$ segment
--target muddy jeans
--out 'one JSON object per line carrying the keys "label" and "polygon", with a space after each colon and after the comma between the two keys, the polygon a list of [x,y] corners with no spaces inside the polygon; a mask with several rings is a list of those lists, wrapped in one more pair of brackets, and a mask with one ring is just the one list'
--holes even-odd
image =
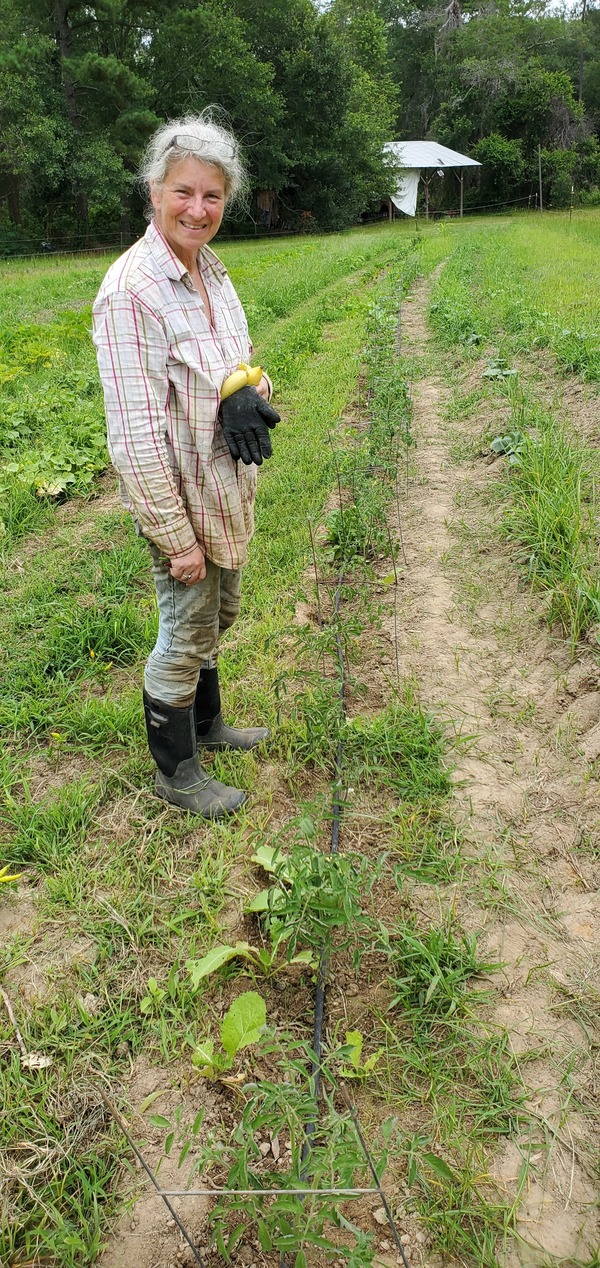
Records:
{"label": "muddy jeans", "polygon": [[170,575],[168,560],[150,542],[159,616],[159,630],[156,644],[147,661],[144,677],[144,688],[151,698],[171,705],[183,707],[194,701],[200,668],[216,665],[218,643],[221,633],[232,625],[239,613],[240,604],[241,570],[223,569],[206,559],[206,578],[191,587],[177,581]]}

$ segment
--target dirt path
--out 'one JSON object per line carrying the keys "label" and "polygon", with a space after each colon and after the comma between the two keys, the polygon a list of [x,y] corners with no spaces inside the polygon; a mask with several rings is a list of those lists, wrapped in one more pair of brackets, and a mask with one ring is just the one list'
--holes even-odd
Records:
{"label": "dirt path", "polygon": [[[413,395],[416,472],[402,516],[406,563],[397,617],[401,675],[415,675],[425,702],[440,710],[457,732],[456,794],[467,847],[478,860],[466,873],[467,893],[458,894],[462,923],[481,932],[480,946],[503,962],[495,1019],[508,1030],[522,1069],[537,1130],[500,1152],[493,1169],[503,1190],[515,1197],[522,1158],[528,1156],[528,1176],[521,1203],[519,1229],[531,1247],[509,1253],[506,1264],[588,1263],[600,1243],[593,1164],[594,1134],[597,1142],[594,1019],[598,1004],[600,848],[596,759],[600,751],[600,669],[591,652],[581,650],[573,662],[565,642],[548,634],[541,603],[520,585],[514,565],[493,540],[493,506],[487,493],[498,469],[480,458],[467,464],[453,461],[452,435],[445,414],[448,393],[441,376],[416,378]],[[434,357],[425,319],[429,283],[422,280],[403,309],[402,350],[420,373]],[[477,436],[486,422],[480,416],[463,425]]]}

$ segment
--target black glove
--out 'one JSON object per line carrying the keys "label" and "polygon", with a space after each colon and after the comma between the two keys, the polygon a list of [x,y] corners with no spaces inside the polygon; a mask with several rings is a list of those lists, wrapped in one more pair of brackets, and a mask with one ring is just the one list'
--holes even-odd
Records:
{"label": "black glove", "polygon": [[268,429],[273,428],[280,420],[280,416],[274,408],[262,398],[255,387],[245,386],[230,395],[221,403],[220,414],[223,432],[232,456],[236,461],[240,459],[246,465],[253,463],[260,466],[264,458],[269,458],[272,454],[272,447]]}

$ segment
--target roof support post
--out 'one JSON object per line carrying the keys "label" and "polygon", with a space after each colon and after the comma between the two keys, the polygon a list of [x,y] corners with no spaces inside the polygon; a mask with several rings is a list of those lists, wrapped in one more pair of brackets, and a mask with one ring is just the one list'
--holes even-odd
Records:
{"label": "roof support post", "polygon": [[464,170],[465,169],[461,168],[459,177],[460,185],[460,218],[464,217],[463,216],[464,202]]}

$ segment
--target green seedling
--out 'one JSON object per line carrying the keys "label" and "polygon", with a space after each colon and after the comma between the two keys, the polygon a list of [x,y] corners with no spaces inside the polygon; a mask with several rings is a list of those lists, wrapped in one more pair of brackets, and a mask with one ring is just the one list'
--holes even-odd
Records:
{"label": "green seedling", "polygon": [[210,1079],[218,1079],[231,1069],[238,1053],[245,1048],[258,1043],[266,1023],[266,1007],[264,999],[256,992],[248,991],[240,995],[231,1005],[222,1022],[220,1033],[222,1050],[217,1049],[213,1040],[209,1038],[202,1039],[195,1045],[192,1055],[192,1063],[201,1075]]}
{"label": "green seedling", "polygon": [[[279,939],[276,946],[272,949],[257,947],[245,942],[239,942],[233,945],[219,944],[199,960],[187,960],[186,967],[192,980],[192,989],[197,990],[201,982],[229,962],[236,959],[243,959],[253,968],[268,977],[282,967],[278,955],[281,939]],[[301,964],[307,966],[313,966],[313,953],[307,950],[290,957],[286,962],[290,964]]]}
{"label": "green seedling", "polygon": [[[358,854],[324,854],[314,846],[297,841],[288,854],[262,846],[252,859],[275,876],[277,884],[257,895],[255,901],[262,912],[273,946],[286,945],[288,963],[294,962],[299,956],[307,955],[307,963],[330,951],[334,942],[337,949],[352,947],[356,965],[367,946],[384,945],[387,941],[385,929],[364,910],[364,904],[381,873],[384,860],[373,862]],[[310,944],[311,952],[297,952],[301,942]]]}
{"label": "green seedling", "polygon": [[159,986],[156,978],[150,977],[148,981],[148,992],[142,999],[140,1003],[140,1013],[147,1014],[158,1012],[162,1003],[167,996],[167,991]]}
{"label": "green seedling", "polygon": [[346,1031],[345,1038],[345,1043],[338,1055],[349,1063],[340,1068],[340,1074],[342,1078],[364,1080],[373,1072],[386,1050],[382,1048],[362,1062],[363,1036],[359,1030]]}
{"label": "green seedling", "polygon": [[334,509],[328,516],[326,522],[328,543],[330,548],[328,555],[329,559],[337,564],[350,561],[359,556],[366,558],[373,554],[371,527],[357,505],[351,505]]}
{"label": "green seedling", "polygon": [[490,358],[485,370],[481,373],[483,378],[493,380],[504,380],[516,377],[517,371],[509,366],[505,358],[502,357]]}
{"label": "green seedling", "polygon": [[490,444],[490,450],[496,455],[507,456],[512,463],[518,462],[518,455],[523,446],[525,437],[521,431],[515,431],[494,438]]}

